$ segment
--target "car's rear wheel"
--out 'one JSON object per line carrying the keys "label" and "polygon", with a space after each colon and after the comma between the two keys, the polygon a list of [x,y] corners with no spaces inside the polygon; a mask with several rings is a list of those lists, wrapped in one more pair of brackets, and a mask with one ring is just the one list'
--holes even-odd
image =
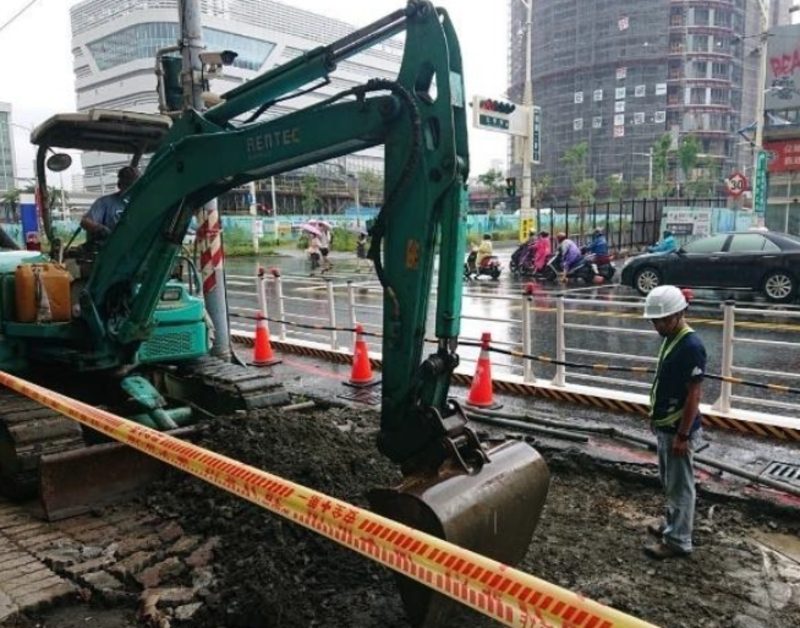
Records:
{"label": "car's rear wheel", "polygon": [[642,295],[646,295],[653,289],[662,283],[662,277],[657,269],[650,267],[644,267],[636,272],[633,279],[633,287]]}
{"label": "car's rear wheel", "polygon": [[764,280],[762,290],[767,299],[773,302],[784,303],[792,301],[796,294],[797,286],[797,282],[791,274],[781,270],[777,270],[769,273]]}

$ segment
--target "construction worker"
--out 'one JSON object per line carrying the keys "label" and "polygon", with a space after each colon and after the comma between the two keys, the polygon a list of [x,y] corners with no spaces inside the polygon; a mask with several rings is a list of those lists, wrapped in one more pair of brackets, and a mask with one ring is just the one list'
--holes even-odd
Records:
{"label": "construction worker", "polygon": [[650,425],[656,435],[659,466],[659,475],[666,499],[665,517],[662,521],[648,525],[648,532],[658,538],[658,542],[644,547],[645,553],[652,558],[661,559],[686,556],[692,552],[692,534],[696,499],[693,466],[693,453],[699,444],[701,428],[699,409],[702,379],[706,368],[706,351],[700,338],[687,324],[684,317],[688,304],[682,291],[673,285],[655,287],[646,297],[644,318],[651,320],[658,334],[663,338],[658,356],[658,363],[650,394]]}
{"label": "construction worker", "polygon": [[118,177],[117,181],[118,191],[114,193],[102,196],[95,200],[86,214],[81,218],[80,226],[87,231],[87,242],[93,242],[105,238],[114,230],[125,208],[125,204],[122,199],[122,194],[135,182],[139,175],[138,170],[131,166],[125,166],[118,171]]}

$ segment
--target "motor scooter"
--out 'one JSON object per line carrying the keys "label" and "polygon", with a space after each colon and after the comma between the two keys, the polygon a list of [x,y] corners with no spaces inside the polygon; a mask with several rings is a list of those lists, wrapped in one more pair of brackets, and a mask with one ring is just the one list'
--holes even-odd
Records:
{"label": "motor scooter", "polygon": [[584,255],[584,259],[591,267],[594,275],[602,277],[605,282],[611,282],[615,276],[616,270],[612,262],[614,256],[606,255],[597,255],[592,253]]}
{"label": "motor scooter", "polygon": [[[592,264],[588,262],[584,255],[567,273],[566,280],[568,281],[579,280],[587,284],[593,283],[596,273]],[[540,275],[542,280],[555,283],[559,280],[563,267],[558,254],[556,253],[549,259],[547,264]]]}
{"label": "motor scooter", "polygon": [[502,266],[497,256],[493,255],[487,256],[483,258],[479,266],[476,264],[477,260],[477,251],[471,251],[468,255],[464,267],[464,277],[468,280],[476,279],[482,276],[487,276],[494,280],[498,280],[501,274]]}

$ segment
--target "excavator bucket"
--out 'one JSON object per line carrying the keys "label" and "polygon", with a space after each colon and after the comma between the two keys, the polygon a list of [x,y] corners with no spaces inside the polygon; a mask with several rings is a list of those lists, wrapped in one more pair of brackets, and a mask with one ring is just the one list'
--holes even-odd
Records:
{"label": "excavator bucket", "polygon": [[[507,441],[486,452],[489,459],[476,474],[468,474],[454,461],[449,458],[435,474],[407,476],[398,487],[374,489],[367,495],[374,512],[507,564],[517,564],[526,554],[545,502],[549,486],[549,470],[544,460],[536,450],[519,441]],[[396,575],[403,604],[413,626],[432,627],[442,624],[455,602],[405,576]]]}

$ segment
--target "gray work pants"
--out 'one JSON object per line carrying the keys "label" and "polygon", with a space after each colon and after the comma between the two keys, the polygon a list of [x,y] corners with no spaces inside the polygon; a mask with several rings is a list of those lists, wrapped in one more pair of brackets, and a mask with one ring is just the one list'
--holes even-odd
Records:
{"label": "gray work pants", "polygon": [[675,457],[672,453],[672,444],[677,434],[656,429],[659,464],[659,475],[666,499],[665,516],[665,528],[663,534],[663,542],[687,552],[692,552],[692,537],[696,495],[693,468],[693,453],[699,444],[701,438],[699,429],[694,432],[689,442],[689,450],[685,456]]}

